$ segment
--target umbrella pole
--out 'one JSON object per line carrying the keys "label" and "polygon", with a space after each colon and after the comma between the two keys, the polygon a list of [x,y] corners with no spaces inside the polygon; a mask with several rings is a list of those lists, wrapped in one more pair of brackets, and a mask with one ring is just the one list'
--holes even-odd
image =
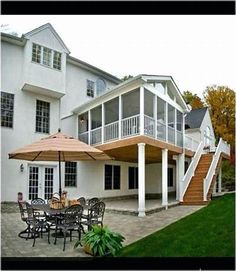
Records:
{"label": "umbrella pole", "polygon": [[61,153],[59,150],[59,194],[61,200],[62,191],[61,186]]}

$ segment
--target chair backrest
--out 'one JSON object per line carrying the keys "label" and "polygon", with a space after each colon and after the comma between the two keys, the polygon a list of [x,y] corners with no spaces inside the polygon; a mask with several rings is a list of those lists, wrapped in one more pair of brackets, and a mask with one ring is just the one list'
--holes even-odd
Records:
{"label": "chair backrest", "polygon": [[43,204],[41,205],[46,204],[46,201],[44,199],[40,198],[35,198],[37,199],[33,199],[31,202],[31,204]]}
{"label": "chair backrest", "polygon": [[28,217],[27,210],[25,204],[26,206],[26,202],[24,202],[18,201],[19,209],[20,209],[20,213],[22,221],[26,222],[24,221],[26,221]]}
{"label": "chair backrest", "polygon": [[99,202],[99,199],[95,197],[90,199],[89,198],[88,204],[90,207]]}
{"label": "chair backrest", "polygon": [[91,219],[95,219],[98,220],[103,221],[103,218],[105,210],[105,203],[101,201],[99,202],[98,202],[91,207],[90,212],[89,214]]}
{"label": "chair backrest", "polygon": [[81,204],[79,205],[85,206],[86,204],[86,199],[83,197],[78,198],[77,201]]}
{"label": "chair backrest", "polygon": [[65,225],[70,226],[77,224],[79,222],[80,222],[83,211],[83,206],[81,205],[73,205],[69,207],[65,210],[64,221]]}
{"label": "chair backrest", "polygon": [[37,223],[36,222],[36,220],[33,207],[32,206],[32,205],[27,202],[25,203],[26,205],[27,214],[28,216],[27,221],[33,224]]}

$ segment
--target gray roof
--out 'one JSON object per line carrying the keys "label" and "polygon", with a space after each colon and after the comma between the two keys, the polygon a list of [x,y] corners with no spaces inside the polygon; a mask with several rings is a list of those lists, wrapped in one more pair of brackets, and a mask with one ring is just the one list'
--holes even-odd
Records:
{"label": "gray roof", "polygon": [[191,110],[189,113],[187,113],[185,120],[185,125],[186,129],[189,129],[200,128],[201,125],[204,117],[208,108],[207,107],[203,107],[205,108]]}

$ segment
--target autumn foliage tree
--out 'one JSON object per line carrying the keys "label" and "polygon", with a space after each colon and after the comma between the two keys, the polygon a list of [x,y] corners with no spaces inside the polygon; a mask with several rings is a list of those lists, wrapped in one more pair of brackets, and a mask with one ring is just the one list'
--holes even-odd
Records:
{"label": "autumn foliage tree", "polygon": [[235,92],[228,87],[224,86],[218,86],[214,85],[207,87],[204,93],[204,98],[207,105],[209,109],[215,133],[218,140],[221,137],[229,143],[230,143],[233,150],[235,146]]}
{"label": "autumn foliage tree", "polygon": [[197,109],[202,108],[204,107],[204,103],[203,102],[199,96],[196,95],[198,94],[194,94],[187,90],[183,92],[183,96],[186,102],[187,103],[191,105],[192,109]]}

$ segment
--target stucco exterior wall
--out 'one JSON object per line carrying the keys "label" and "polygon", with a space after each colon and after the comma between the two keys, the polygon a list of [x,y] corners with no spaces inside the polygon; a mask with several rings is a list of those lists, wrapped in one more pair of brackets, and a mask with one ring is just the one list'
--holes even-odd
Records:
{"label": "stucco exterior wall", "polygon": [[[62,117],[66,116],[71,113],[74,108],[92,100],[94,98],[87,96],[87,79],[92,81],[95,82],[95,96],[96,94],[96,83],[97,79],[101,77],[93,73],[83,69],[67,61],[66,84],[66,94],[61,100],[61,113]],[[103,78],[102,78],[106,83],[107,90],[116,85],[110,81]]]}

